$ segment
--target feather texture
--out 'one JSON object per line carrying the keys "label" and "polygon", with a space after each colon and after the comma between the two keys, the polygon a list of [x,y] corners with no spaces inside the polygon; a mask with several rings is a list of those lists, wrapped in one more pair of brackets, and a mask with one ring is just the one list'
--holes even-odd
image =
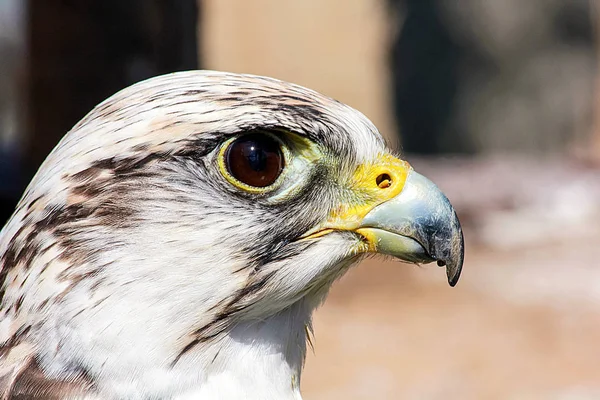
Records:
{"label": "feather texture", "polygon": [[[72,129],[48,157],[25,192],[15,212],[0,234],[0,380],[4,399],[122,398],[133,399],[166,398],[227,398],[272,399],[299,398],[299,383],[312,311],[322,302],[332,282],[360,257],[354,250],[360,239],[344,231],[309,242],[298,240],[308,231],[321,223],[348,193],[344,188],[359,164],[370,161],[387,151],[377,129],[359,112],[308,89],[268,78],[206,71],[191,71],[154,78],[123,90],[97,106]],[[267,130],[294,146],[290,133],[303,139],[320,157],[308,159],[305,151],[291,151],[286,172],[278,189],[261,195],[247,194],[228,183],[218,171],[219,148],[231,137],[258,129]]]}

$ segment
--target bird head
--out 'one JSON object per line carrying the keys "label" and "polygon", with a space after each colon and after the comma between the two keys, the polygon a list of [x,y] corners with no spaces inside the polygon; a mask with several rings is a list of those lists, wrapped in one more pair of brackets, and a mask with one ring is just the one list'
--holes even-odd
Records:
{"label": "bird head", "polygon": [[[331,284],[362,256],[379,253],[412,263],[436,262],[446,267],[449,284],[455,286],[463,264],[463,237],[458,219],[450,203],[437,187],[389,150],[371,122],[356,110],[303,87],[264,77],[203,71],[170,74],[148,80],[121,91],[96,107],[66,135],[40,168],[0,238],[3,323],[0,331],[7,337],[28,325],[33,336],[59,342],[70,358],[90,370],[111,367],[99,349],[118,348],[121,362],[133,364],[152,356],[164,363],[176,363],[197,347],[218,339],[243,321],[263,321],[302,302],[308,314],[323,300]],[[127,332],[135,332],[136,343],[149,350],[143,355],[129,351],[135,347]],[[39,350],[50,359],[55,349]]]}

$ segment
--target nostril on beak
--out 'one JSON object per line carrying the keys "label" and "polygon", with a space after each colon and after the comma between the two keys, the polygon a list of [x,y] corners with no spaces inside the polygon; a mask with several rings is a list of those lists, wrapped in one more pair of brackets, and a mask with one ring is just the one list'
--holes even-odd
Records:
{"label": "nostril on beak", "polygon": [[389,188],[392,184],[392,179],[390,175],[386,173],[381,173],[383,174],[378,175],[376,179],[376,183],[378,187],[382,189]]}

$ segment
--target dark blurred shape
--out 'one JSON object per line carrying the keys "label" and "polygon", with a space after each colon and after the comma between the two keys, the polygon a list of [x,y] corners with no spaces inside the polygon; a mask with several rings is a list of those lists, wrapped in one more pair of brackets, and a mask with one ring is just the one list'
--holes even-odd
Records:
{"label": "dark blurred shape", "polygon": [[0,227],[12,212],[15,203],[22,190],[23,184],[20,161],[21,147],[23,143],[22,133],[23,129],[26,94],[25,85],[26,76],[25,69],[26,54],[25,43],[25,10],[24,3],[20,0],[1,0],[0,5]]}
{"label": "dark blurred shape", "polygon": [[148,77],[175,71],[197,68],[197,45],[196,34],[197,6],[195,0],[102,0],[34,0],[29,3],[30,74],[29,139],[26,164],[29,174],[35,170],[58,141],[71,127],[98,103],[119,90]]}
{"label": "dark blurred shape", "polygon": [[0,229],[13,212],[18,198],[21,194],[23,186],[22,178],[18,169],[19,163],[18,153],[0,149]]}
{"label": "dark blurred shape", "polygon": [[[26,80],[26,130],[17,134],[25,137],[23,150],[10,149],[9,154],[0,153],[0,225],[10,216],[23,189],[47,155],[65,133],[97,104],[117,91],[143,79],[174,71],[198,68],[197,24],[198,8],[196,0],[101,0],[32,0],[27,3],[26,23],[28,28],[26,51],[28,57],[28,76]],[[17,158],[17,154],[24,154],[24,159]]]}
{"label": "dark blurred shape", "polygon": [[[391,54],[395,100],[394,109],[399,121],[403,148],[410,152],[428,154],[457,149],[443,149],[439,137],[441,132],[448,128],[454,99],[456,95],[458,82],[457,71],[460,58],[460,49],[453,41],[444,22],[440,20],[435,0],[406,0],[405,5],[406,18]],[[463,148],[467,146],[458,144],[456,148]]]}
{"label": "dark blurred shape", "polygon": [[389,0],[390,5],[403,19],[400,31],[393,44],[390,61],[394,85],[395,105],[404,151],[416,153],[471,153],[509,151],[550,153],[563,152],[575,144],[588,140],[592,125],[593,91],[597,60],[593,24],[596,18],[590,0],[533,0],[526,2],[515,0],[463,0],[448,2],[433,0]]}

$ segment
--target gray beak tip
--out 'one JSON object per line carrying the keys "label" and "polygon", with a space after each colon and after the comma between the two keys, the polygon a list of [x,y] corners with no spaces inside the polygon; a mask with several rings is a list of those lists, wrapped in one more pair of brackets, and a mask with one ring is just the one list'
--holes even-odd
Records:
{"label": "gray beak tip", "polygon": [[464,259],[464,236],[456,215],[454,213],[457,226],[457,231],[454,236],[454,240],[451,240],[450,256],[448,261],[446,263],[446,272],[449,284],[452,288],[456,285],[461,275]]}
{"label": "gray beak tip", "polygon": [[[464,257],[464,246],[460,246],[459,254],[456,260],[452,264],[447,264],[446,268],[446,272],[449,284],[452,288],[456,285],[461,275]],[[462,233],[461,238],[462,240]]]}

